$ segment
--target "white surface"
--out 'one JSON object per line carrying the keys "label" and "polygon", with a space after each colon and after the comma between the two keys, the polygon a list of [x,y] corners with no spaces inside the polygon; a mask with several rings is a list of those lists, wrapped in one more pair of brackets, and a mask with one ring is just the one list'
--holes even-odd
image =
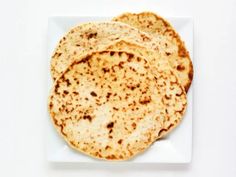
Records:
{"label": "white surface", "polygon": [[[45,176],[56,177],[66,176],[70,177],[129,176],[142,177],[167,176],[206,177],[210,176],[219,177],[223,176],[234,177],[236,173],[236,77],[236,48],[235,44],[236,38],[236,0],[177,0],[163,0],[141,1],[128,0],[124,1],[118,0],[95,0],[91,5],[91,0],[79,1],[78,0],[66,1],[53,0],[49,1],[24,0],[18,1],[9,1],[1,1],[0,10],[1,27],[0,32],[0,74],[1,78],[0,97],[1,119],[0,136],[0,176],[9,177],[7,176],[41,177]],[[45,59],[45,53],[47,22],[48,15],[66,15],[115,15],[125,11],[139,11],[147,9],[156,11],[165,16],[194,16],[194,65],[195,69],[194,86],[193,157],[190,165],[111,165],[105,167],[100,165],[53,164],[47,163],[45,151],[45,134],[46,99],[47,93],[44,93],[46,72]]]}
{"label": "white surface", "polygon": [[[126,162],[127,163],[187,163],[191,162],[192,148],[192,86],[188,93],[188,105],[186,113],[180,125],[168,136],[163,139],[156,142],[145,152]],[[46,116],[46,122],[45,126],[47,127],[47,157],[49,161],[54,162],[78,162],[82,163],[86,162],[95,163],[101,163],[105,161],[103,161],[88,157],[81,153],[77,152],[68,146],[66,142],[58,135],[55,129],[50,120],[49,116]],[[113,17],[91,17],[59,16],[49,17],[48,26],[48,32],[47,43],[48,55],[45,59],[45,64],[50,65],[50,61],[54,50],[57,45],[59,40],[73,27],[81,23],[87,22],[98,21],[109,21]],[[188,49],[190,53],[191,59],[193,51],[192,49],[193,43],[193,24],[191,18],[170,18],[168,19],[182,37],[185,42]],[[48,88],[44,89],[49,91],[53,84],[51,79],[50,70],[48,70],[47,78],[45,78],[45,81],[49,80]]]}

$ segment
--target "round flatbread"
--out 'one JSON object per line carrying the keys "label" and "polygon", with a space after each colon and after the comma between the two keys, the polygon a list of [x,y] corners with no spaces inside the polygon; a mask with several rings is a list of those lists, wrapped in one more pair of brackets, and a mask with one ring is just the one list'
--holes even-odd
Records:
{"label": "round flatbread", "polygon": [[[149,63],[153,66],[159,67],[163,67],[164,66],[162,62],[162,64],[160,64],[162,59],[161,60],[160,54],[150,49],[148,49],[144,47],[134,43],[129,42],[124,40],[121,40],[112,45],[107,47],[108,50],[124,51],[131,52],[138,56],[141,56],[148,60]],[[163,137],[170,133],[181,121],[182,117],[176,117],[166,116],[164,118],[161,130],[159,133],[159,135],[158,139]],[[166,69],[167,70],[169,66],[165,65]],[[178,78],[178,83],[180,83],[179,80]],[[174,72],[176,74],[174,70],[171,72]]]}
{"label": "round flatbread", "polygon": [[134,13],[125,13],[119,16],[114,18],[113,21],[116,21],[128,24],[137,28],[142,31],[146,32],[156,38],[158,42],[158,47],[162,57],[168,59],[172,67],[176,70],[181,82],[184,87],[186,92],[187,92],[191,84],[193,77],[193,68],[189,53],[186,48],[183,42],[178,34],[170,24],[170,23],[161,17],[151,12],[143,12],[138,14]]}
{"label": "round flatbread", "polygon": [[59,76],[55,82],[49,98],[49,110],[52,121],[58,131],[71,147],[92,157],[109,160],[124,160],[129,159],[147,149],[159,136],[161,132],[165,118],[180,120],[184,113],[186,108],[186,95],[184,90],[174,73],[170,70],[169,63],[165,60],[159,60],[159,67],[154,70],[144,57],[140,57],[131,52],[117,51],[101,51],[92,53],[76,59],[72,63],[61,76]]}
{"label": "round flatbread", "polygon": [[155,48],[155,42],[149,35],[142,32],[126,24],[118,22],[95,22],[93,23],[88,23],[82,24],[73,28],[61,39],[52,56],[51,63],[51,73],[54,80],[68,67],[74,59],[76,55],[76,57],[82,56],[90,52],[95,51],[104,50],[108,46],[115,42],[121,40],[119,39],[124,39],[129,40],[133,42],[142,44],[146,46]]}

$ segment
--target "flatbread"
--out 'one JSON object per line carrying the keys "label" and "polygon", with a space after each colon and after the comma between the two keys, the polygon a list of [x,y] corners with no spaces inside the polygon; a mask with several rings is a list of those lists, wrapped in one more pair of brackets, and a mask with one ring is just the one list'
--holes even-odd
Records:
{"label": "flatbread", "polygon": [[71,29],[66,35],[62,37],[52,56],[51,63],[51,74],[54,81],[71,63],[74,59],[76,55],[76,57],[82,56],[90,52],[95,51],[104,50],[105,48],[113,43],[123,39],[137,43],[143,44],[147,47],[153,46],[151,47],[155,48],[155,41],[151,39],[149,35],[138,30],[126,24],[118,22],[95,22],[93,23],[87,23],[79,25]]}
{"label": "flatbread", "polygon": [[158,137],[163,125],[163,121],[167,116],[171,119],[181,120],[186,108],[186,95],[184,90],[177,78],[171,70],[169,64],[166,60],[158,60],[160,68],[152,69],[148,62],[144,57],[140,57],[131,52],[117,51],[101,51],[92,53],[76,59],[72,63],[61,76],[59,76],[55,82],[49,98],[49,110],[52,121],[60,135],[64,138],[71,147],[92,157],[109,160],[127,160],[142,152],[150,146]]}
{"label": "flatbread", "polygon": [[[107,47],[107,50],[120,51],[125,51],[133,53],[138,56],[141,56],[148,60],[149,64],[151,65],[159,68],[164,66],[163,63],[160,65],[162,59],[160,55],[156,52],[150,49],[148,49],[144,47],[134,43],[129,42],[124,40],[121,40],[112,45]],[[178,117],[181,119],[171,118],[170,120],[170,116],[169,116],[164,117],[164,118],[161,130],[159,133],[159,135],[158,139],[159,139],[165,136],[175,128],[181,121],[182,117]],[[173,69],[172,72],[175,73],[175,75],[177,75],[175,71]],[[176,82],[180,83],[179,79],[177,78],[178,81]],[[167,70],[169,66],[165,66],[166,68]]]}
{"label": "flatbread", "polygon": [[172,67],[176,70],[181,82],[184,87],[186,92],[187,92],[191,84],[193,77],[193,68],[189,53],[186,48],[183,42],[178,34],[170,24],[170,23],[161,17],[151,12],[143,12],[138,14],[134,13],[125,13],[119,16],[114,18],[113,21],[116,21],[128,24],[137,28],[142,31],[146,32],[154,37],[158,40],[158,47],[162,57],[168,59]]}

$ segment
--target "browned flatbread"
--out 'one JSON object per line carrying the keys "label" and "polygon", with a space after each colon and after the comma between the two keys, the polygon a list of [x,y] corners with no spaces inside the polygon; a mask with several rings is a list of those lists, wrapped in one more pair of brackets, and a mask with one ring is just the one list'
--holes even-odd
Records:
{"label": "browned flatbread", "polygon": [[146,149],[158,138],[164,123],[163,120],[167,117],[176,121],[181,120],[186,108],[186,95],[184,90],[166,60],[157,60],[159,68],[153,69],[146,58],[138,56],[131,52],[117,51],[101,51],[92,53],[75,59],[72,63],[55,82],[49,98],[49,110],[52,121],[58,131],[71,147],[92,157],[109,160],[127,160],[142,152]]}
{"label": "browned flatbread", "polygon": [[122,39],[123,39],[144,45],[150,48],[150,47],[155,48],[155,41],[151,39],[149,35],[138,30],[126,24],[118,22],[95,22],[93,23],[88,23],[82,24],[71,29],[60,41],[53,54],[51,61],[51,73],[54,80],[69,66],[76,56],[77,57],[82,56],[90,52],[95,51],[104,50],[108,46]]}
{"label": "browned flatbread", "polygon": [[176,70],[182,84],[187,92],[191,84],[193,77],[193,68],[189,53],[186,48],[183,42],[178,34],[170,24],[170,23],[161,17],[151,12],[143,12],[138,14],[132,13],[125,13],[119,16],[114,18],[113,21],[117,21],[125,23],[135,27],[142,31],[146,32],[154,37],[158,40],[158,47],[162,57],[168,59],[172,67]]}

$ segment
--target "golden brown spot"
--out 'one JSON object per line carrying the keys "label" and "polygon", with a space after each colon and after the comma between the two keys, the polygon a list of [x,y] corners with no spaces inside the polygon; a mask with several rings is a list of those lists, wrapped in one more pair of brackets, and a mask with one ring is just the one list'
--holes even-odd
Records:
{"label": "golden brown spot", "polygon": [[67,91],[65,90],[62,92],[66,95],[70,92]]}
{"label": "golden brown spot", "polygon": [[164,53],[168,56],[172,54],[170,52],[166,52]]}
{"label": "golden brown spot", "polygon": [[112,51],[111,51],[110,54],[110,56],[112,56],[116,53]]}
{"label": "golden brown spot", "polygon": [[151,99],[150,95],[149,97],[144,97],[144,99],[140,99],[139,102],[141,104],[146,104],[150,103]]}
{"label": "golden brown spot", "polygon": [[105,73],[110,71],[110,69],[108,68],[102,68],[103,72]]}
{"label": "golden brown spot", "polygon": [[139,89],[140,85],[139,83],[136,85],[127,85],[128,88],[132,90],[133,90],[138,87]]}
{"label": "golden brown spot", "polygon": [[180,96],[184,93],[181,91],[180,93],[176,93],[176,96]]}
{"label": "golden brown spot", "polygon": [[113,107],[113,110],[118,111],[119,109],[115,107]]}
{"label": "golden brown spot", "polygon": [[116,156],[112,154],[113,155],[109,155],[105,157],[107,158],[105,159],[112,160],[116,159]]}
{"label": "golden brown spot", "polygon": [[134,72],[136,72],[136,69],[131,67],[129,68]]}
{"label": "golden brown spot", "polygon": [[123,68],[124,62],[122,61],[120,62],[119,62],[118,66],[121,68]]}
{"label": "golden brown spot", "polygon": [[117,80],[116,76],[112,81],[117,81]]}
{"label": "golden brown spot", "polygon": [[186,67],[182,65],[178,65],[177,68],[178,71],[183,71],[185,68]]}
{"label": "golden brown spot", "polygon": [[79,93],[75,91],[73,93],[74,95],[78,95]]}
{"label": "golden brown spot", "polygon": [[66,81],[66,85],[69,86],[71,85],[70,80],[68,79],[64,80]]}
{"label": "golden brown spot", "polygon": [[145,41],[150,41],[150,38],[149,38],[143,34],[141,34],[141,36],[144,42]]}
{"label": "golden brown spot", "polygon": [[97,36],[97,32],[93,33],[88,34],[88,39],[95,38]]}
{"label": "golden brown spot", "polygon": [[70,141],[70,144],[74,146],[75,148],[76,146],[76,144],[72,141]]}
{"label": "golden brown spot", "polygon": [[123,112],[126,112],[126,108],[124,106],[122,109]]}
{"label": "golden brown spot", "polygon": [[130,62],[133,60],[131,59],[135,56],[132,54],[128,54],[127,53],[128,57],[127,61]]}
{"label": "golden brown spot", "polygon": [[93,90],[90,94],[95,97],[97,97],[97,95]]}
{"label": "golden brown spot", "polygon": [[171,97],[171,95],[169,96],[165,94],[165,97],[168,101]]}
{"label": "golden brown spot", "polygon": [[107,150],[111,148],[111,147],[107,145],[105,148],[105,150]]}
{"label": "golden brown spot", "polygon": [[118,142],[118,144],[122,144],[123,140],[121,138]]}
{"label": "golden brown spot", "polygon": [[89,115],[84,115],[83,118],[85,120],[89,120],[91,123],[92,117]]}
{"label": "golden brown spot", "polygon": [[58,89],[60,87],[58,82],[55,86],[55,93],[58,94],[59,94]]}
{"label": "golden brown spot", "polygon": [[102,158],[101,154],[99,152],[95,152],[95,156],[97,156],[101,158]]}
{"label": "golden brown spot", "polygon": [[53,55],[53,59],[55,57],[59,57],[63,54],[61,53],[54,52],[56,53]]}
{"label": "golden brown spot", "polygon": [[115,123],[111,122],[107,125],[107,128],[110,128],[108,129],[113,128],[114,124]]}
{"label": "golden brown spot", "polygon": [[53,105],[52,101],[49,106],[50,109],[52,109]]}
{"label": "golden brown spot", "polygon": [[136,129],[136,123],[134,121],[132,124],[133,129]]}
{"label": "golden brown spot", "polygon": [[109,99],[112,94],[113,93],[108,92],[106,96],[107,99]]}

